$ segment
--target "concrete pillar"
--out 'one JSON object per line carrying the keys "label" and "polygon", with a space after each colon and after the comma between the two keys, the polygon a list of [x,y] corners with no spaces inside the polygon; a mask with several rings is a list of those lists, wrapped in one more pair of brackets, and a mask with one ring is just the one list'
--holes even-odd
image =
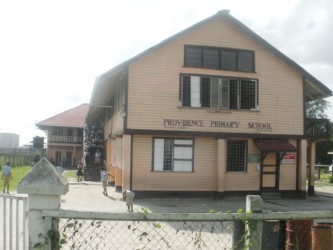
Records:
{"label": "concrete pillar", "polygon": [[[249,237],[247,237],[246,242],[247,249],[254,250],[261,249],[262,247],[262,236],[263,222],[261,221],[248,221],[245,226],[245,230]],[[246,198],[246,212],[259,213],[261,213],[263,209],[263,201],[259,195],[248,195]]]}
{"label": "concrete pillar", "polygon": [[217,168],[216,183],[217,187],[216,188],[219,195],[220,193],[220,195],[224,193],[224,178],[226,170],[225,167],[226,169],[226,140],[224,139],[218,139],[217,142]]}
{"label": "concrete pillar", "polygon": [[301,139],[299,145],[299,152],[300,156],[299,157],[299,169],[298,178],[299,176],[298,183],[298,189],[300,193],[300,196],[304,198],[306,197],[306,191],[307,171],[307,140],[303,139]]}
{"label": "concrete pillar", "polygon": [[122,161],[123,165],[122,167],[123,171],[122,176],[122,189],[125,190],[129,190],[131,187],[130,188],[131,169],[131,144],[132,136],[130,135],[124,135],[123,138],[123,153],[122,157],[123,157]]}
{"label": "concrete pillar", "polygon": [[[51,228],[51,220],[42,217],[42,210],[56,210],[60,208],[61,200],[61,195],[67,194],[69,187],[68,182],[63,176],[59,175],[55,168],[46,158],[42,158],[22,180],[18,184],[17,192],[21,194],[28,194],[29,222],[28,231],[29,229],[29,249],[33,249],[33,247],[36,243],[40,243],[44,244],[44,241],[37,235],[41,234],[46,237],[48,232]],[[46,250],[51,249],[51,245],[45,245],[40,249]]]}

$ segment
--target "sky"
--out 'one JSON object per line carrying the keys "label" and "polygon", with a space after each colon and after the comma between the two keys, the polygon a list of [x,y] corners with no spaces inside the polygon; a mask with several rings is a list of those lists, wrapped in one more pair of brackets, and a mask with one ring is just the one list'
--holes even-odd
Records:
{"label": "sky", "polygon": [[[91,94],[96,77],[169,37],[211,16],[224,9],[230,10],[230,14],[287,56],[293,60],[333,91],[333,79],[330,75],[333,70],[333,2],[329,0],[281,0],[277,1],[261,0],[120,0],[0,0],[0,133],[12,133],[20,135],[20,145],[28,145],[34,136],[45,136],[44,132],[35,127],[36,123],[84,103],[89,103]],[[333,118],[333,108],[328,111],[331,121]],[[326,99],[333,107],[333,97]]]}

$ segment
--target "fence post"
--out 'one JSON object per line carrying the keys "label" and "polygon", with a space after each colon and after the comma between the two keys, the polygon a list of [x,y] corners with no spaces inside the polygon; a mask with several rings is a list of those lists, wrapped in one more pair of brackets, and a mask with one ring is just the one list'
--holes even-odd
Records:
{"label": "fence post", "polygon": [[58,174],[55,168],[46,158],[42,158],[23,179],[18,183],[17,193],[28,194],[29,224],[28,228],[29,232],[29,249],[33,249],[34,245],[38,243],[42,244],[41,249],[46,250],[51,249],[50,244],[46,244],[45,240],[40,235],[47,237],[47,233],[52,227],[52,218],[43,218],[42,213],[43,210],[56,210],[60,208],[61,196],[68,192],[68,183],[64,177]]}
{"label": "fence post", "polygon": [[[254,221],[256,222],[247,221],[246,225],[245,230],[248,235],[248,236],[246,240],[246,246],[251,250],[257,250],[262,248],[262,236],[263,222],[261,221]],[[263,201],[259,195],[250,195],[246,196],[246,212],[259,213],[261,213],[263,208]]]}

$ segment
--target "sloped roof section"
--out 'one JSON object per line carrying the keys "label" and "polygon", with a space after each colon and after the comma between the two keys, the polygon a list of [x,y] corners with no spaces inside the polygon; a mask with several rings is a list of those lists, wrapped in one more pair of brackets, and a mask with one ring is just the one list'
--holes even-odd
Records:
{"label": "sloped roof section", "polygon": [[254,140],[254,143],[261,151],[266,152],[296,152],[297,150],[297,148],[290,143],[287,139],[258,139]]}
{"label": "sloped roof section", "polygon": [[41,121],[36,124],[36,126],[42,130],[52,126],[53,127],[65,127],[82,128],[84,125],[86,117],[88,112],[89,104],[84,103],[78,106],[51,117],[45,120]]}
{"label": "sloped roof section", "polygon": [[[96,79],[91,97],[90,103],[93,104],[107,105],[102,101],[107,99],[102,93],[106,94],[109,87],[105,82],[113,76],[124,70],[133,62],[142,58],[172,41],[201,26],[215,19],[217,19],[233,23],[241,29],[248,35],[254,38],[255,40],[284,61],[303,75],[304,79],[304,83],[305,91],[304,89],[305,101],[309,101],[329,97],[333,95],[332,91],[298,64],[270,44],[237,19],[230,15],[228,10],[221,10],[214,15],[205,19],[178,33],[168,38],[163,41],[122,63],[106,72],[101,75]],[[91,115],[92,111],[87,115]]]}

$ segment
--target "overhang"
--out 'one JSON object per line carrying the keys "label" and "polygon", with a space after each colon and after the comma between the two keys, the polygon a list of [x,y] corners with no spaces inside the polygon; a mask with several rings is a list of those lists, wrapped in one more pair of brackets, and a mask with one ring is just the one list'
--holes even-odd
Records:
{"label": "overhang", "polygon": [[254,143],[262,152],[296,152],[297,150],[298,149],[287,140],[289,139],[256,139],[255,138]]}

